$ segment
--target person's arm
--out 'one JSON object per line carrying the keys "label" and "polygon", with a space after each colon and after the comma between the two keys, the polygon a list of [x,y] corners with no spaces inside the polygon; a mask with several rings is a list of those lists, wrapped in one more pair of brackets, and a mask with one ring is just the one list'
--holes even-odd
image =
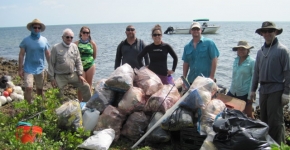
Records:
{"label": "person's arm", "polygon": [[24,48],[20,48],[19,56],[18,61],[19,64],[18,69],[18,73],[19,75],[23,80],[24,76],[23,65],[25,53],[25,49]]}
{"label": "person's arm", "polygon": [[45,52],[46,59],[47,63],[49,62],[50,58],[50,50],[48,48]]}
{"label": "person's arm", "polygon": [[76,58],[75,66],[76,70],[78,76],[82,76],[83,72],[83,68],[82,63],[80,56],[80,54],[77,46],[76,46],[72,48],[75,48],[77,53]]}
{"label": "person's arm", "polygon": [[255,60],[253,60],[250,65],[252,69],[251,71],[251,75],[250,86],[248,94],[248,98],[246,99],[251,100],[251,93],[252,85],[254,70],[255,64]]}
{"label": "person's arm", "polygon": [[210,78],[214,80],[214,77],[216,70],[218,59],[217,57],[213,59],[212,62],[211,67]]}
{"label": "person's arm", "polygon": [[169,45],[168,44],[169,48],[169,51],[168,51],[171,56],[172,56],[173,60],[172,71],[174,71],[168,74],[173,74],[171,73],[175,72],[176,67],[178,62],[178,58],[175,52],[171,46]]}
{"label": "person's arm", "polygon": [[115,64],[114,69],[118,68],[121,64],[122,56],[121,48],[123,44],[123,40],[118,46],[116,51]]}
{"label": "person's arm", "polygon": [[183,77],[186,78],[187,78],[187,76],[189,68],[189,64],[185,62],[183,64]]}
{"label": "person's arm", "polygon": [[257,53],[257,55],[255,64],[254,71],[252,81],[251,93],[252,92],[256,92],[257,88],[258,88],[259,78],[259,58]]}
{"label": "person's arm", "polygon": [[[148,66],[150,62],[149,60],[149,56],[147,53],[144,57],[145,62],[145,66]],[[142,39],[141,43],[142,41],[142,47],[141,52],[143,50],[146,45]]]}
{"label": "person's arm", "polygon": [[52,87],[56,87],[57,85],[54,77],[55,73],[54,67],[56,62],[56,50],[54,45],[51,50],[50,55],[48,62],[48,73],[51,83]]}
{"label": "person's arm", "polygon": [[94,61],[96,59],[97,55],[97,46],[95,42],[93,41],[91,41],[93,48],[93,55]]}
{"label": "person's arm", "polygon": [[284,50],[286,51],[283,51],[282,57],[283,73],[285,81],[284,82],[284,89],[283,94],[289,95],[290,93],[290,60],[289,56],[290,58],[289,54],[290,55],[288,50]]}
{"label": "person's arm", "polygon": [[[137,59],[137,60],[140,65],[143,65],[142,60],[143,57],[147,54],[148,54],[147,49],[148,51],[149,45],[148,45],[138,54]],[[141,67],[143,66],[139,66]]]}

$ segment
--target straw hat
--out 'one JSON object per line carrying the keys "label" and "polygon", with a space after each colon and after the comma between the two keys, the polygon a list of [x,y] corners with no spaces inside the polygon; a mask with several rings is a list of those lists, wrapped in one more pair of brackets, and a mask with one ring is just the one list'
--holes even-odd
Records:
{"label": "straw hat", "polygon": [[41,31],[42,33],[45,29],[45,25],[44,24],[39,21],[41,20],[35,19],[33,21],[27,24],[27,28],[30,32],[31,31],[31,27],[33,24],[37,24],[41,25]]}
{"label": "straw hat", "polygon": [[257,29],[255,32],[255,33],[259,33],[257,34],[261,35],[261,30],[266,29],[276,29],[277,31],[277,35],[281,34],[283,30],[282,28],[276,28],[276,26],[274,22],[268,21],[266,21],[262,23],[262,27]]}
{"label": "straw hat", "polygon": [[254,47],[249,45],[247,41],[239,41],[237,45],[238,46],[233,47],[232,49],[233,51],[237,51],[238,48],[244,48],[249,50],[250,49],[254,48]]}

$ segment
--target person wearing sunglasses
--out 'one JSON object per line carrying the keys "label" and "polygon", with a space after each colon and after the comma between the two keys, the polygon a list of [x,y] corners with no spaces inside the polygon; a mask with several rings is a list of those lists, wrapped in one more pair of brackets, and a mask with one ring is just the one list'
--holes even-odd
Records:
{"label": "person wearing sunglasses", "polygon": [[40,20],[36,19],[35,18],[32,22],[28,23],[26,27],[31,32],[29,36],[25,37],[19,45],[20,49],[18,63],[19,61],[18,75],[23,79],[24,83],[25,90],[24,91],[24,96],[25,100],[29,103],[33,102],[32,101],[33,82],[35,82],[37,95],[38,95],[42,96],[43,92],[44,79],[45,59],[48,61],[50,56],[50,46],[46,38],[42,36],[41,36],[40,32],[46,31],[45,30],[45,26]]}
{"label": "person wearing sunglasses", "polygon": [[254,72],[255,60],[249,55],[250,51],[250,50],[254,47],[249,45],[247,41],[239,41],[237,45],[231,49],[236,52],[237,56],[235,59],[233,64],[232,77],[231,85],[227,95],[243,100],[246,102],[246,106],[244,112],[248,117],[253,118],[254,118],[252,111],[252,105],[253,101],[251,101],[250,96],[251,92],[252,78]]}
{"label": "person wearing sunglasses", "polygon": [[[96,68],[95,64],[95,60],[97,55],[97,47],[96,43],[92,40],[91,35],[91,31],[89,27],[84,26],[80,29],[79,36],[79,40],[74,42],[78,47],[80,54],[81,59],[83,67],[83,76],[86,80],[90,86],[91,90],[92,89],[92,85],[93,77],[95,73],[95,68]],[[82,96],[79,90],[78,93],[78,97],[79,101],[82,101]]]}
{"label": "person wearing sunglasses", "polygon": [[83,74],[83,69],[82,62],[80,57],[80,53],[76,44],[72,42],[74,35],[74,34],[72,30],[67,28],[63,31],[62,38],[63,41],[53,46],[51,52],[51,56],[49,62],[48,72],[50,77],[52,87],[58,87],[60,90],[60,95],[63,96],[63,92],[64,88],[67,84],[72,84],[73,86],[78,88],[78,91],[80,91],[85,102],[89,100],[91,96],[91,93],[90,86],[85,79],[82,74]]}
{"label": "person wearing sunglasses", "polygon": [[118,68],[121,64],[124,65],[122,64],[128,63],[133,69],[136,68],[140,69],[140,66],[143,66],[143,62],[145,61],[145,66],[149,65],[149,60],[148,55],[145,55],[143,58],[142,64],[139,64],[138,60],[137,59],[138,54],[142,51],[145,46],[146,46],[143,40],[136,38],[136,31],[134,26],[133,25],[129,25],[126,27],[126,31],[125,31],[127,38],[120,43],[117,48],[115,60],[115,64],[114,69]]}
{"label": "person wearing sunglasses", "polygon": [[197,76],[202,76],[213,79],[214,81],[214,76],[216,71],[217,63],[219,55],[219,51],[216,46],[214,42],[210,39],[202,36],[201,33],[202,33],[202,29],[200,23],[196,22],[192,22],[194,23],[191,26],[191,31],[190,31],[193,38],[186,46],[185,44],[184,51],[182,56],[183,64],[183,75],[186,79],[186,76],[188,81],[191,85]]}
{"label": "person wearing sunglasses", "polygon": [[[163,84],[174,84],[173,80],[172,75],[175,71],[177,65],[178,59],[178,58],[175,52],[172,47],[168,44],[163,42],[162,39],[162,31],[161,26],[158,24],[153,27],[151,34],[152,33],[153,44],[148,45],[146,46],[138,56],[138,61],[141,63],[142,58],[147,54],[149,54],[150,63],[149,64],[148,68],[156,74],[161,80]],[[170,54],[173,59],[173,63],[172,68],[171,70],[168,69],[167,64],[167,55]]]}
{"label": "person wearing sunglasses", "polygon": [[269,135],[279,144],[286,141],[284,137],[285,131],[284,118],[283,109],[285,105],[288,105],[290,97],[289,93],[290,91],[290,70],[289,49],[284,45],[280,42],[276,36],[281,34],[283,30],[282,28],[276,28],[275,22],[268,21],[262,22],[262,27],[257,29],[255,32],[256,33],[263,37],[265,41],[261,48],[257,53],[255,66],[252,84],[251,95],[251,99],[255,101],[256,95],[256,90],[260,84],[259,93],[260,119],[264,122],[268,124],[269,128]]}

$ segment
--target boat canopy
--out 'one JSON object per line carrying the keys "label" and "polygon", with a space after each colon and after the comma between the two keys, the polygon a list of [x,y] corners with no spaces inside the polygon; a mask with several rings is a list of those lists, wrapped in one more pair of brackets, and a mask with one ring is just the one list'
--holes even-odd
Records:
{"label": "boat canopy", "polygon": [[195,22],[200,21],[209,21],[209,19],[194,19],[193,21]]}

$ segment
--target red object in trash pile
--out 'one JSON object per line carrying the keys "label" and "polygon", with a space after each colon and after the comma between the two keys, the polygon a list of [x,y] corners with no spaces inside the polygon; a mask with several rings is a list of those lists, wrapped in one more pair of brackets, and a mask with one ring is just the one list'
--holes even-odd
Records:
{"label": "red object in trash pile", "polygon": [[18,126],[16,129],[16,139],[19,139],[20,138],[22,143],[26,143],[28,142],[32,143],[37,140],[37,136],[39,138],[42,134],[42,128],[38,126]]}
{"label": "red object in trash pile", "polygon": [[224,102],[227,108],[231,108],[242,111],[245,109],[246,102],[240,99],[235,98],[230,96],[219,93],[217,95],[217,99],[219,99]]}

